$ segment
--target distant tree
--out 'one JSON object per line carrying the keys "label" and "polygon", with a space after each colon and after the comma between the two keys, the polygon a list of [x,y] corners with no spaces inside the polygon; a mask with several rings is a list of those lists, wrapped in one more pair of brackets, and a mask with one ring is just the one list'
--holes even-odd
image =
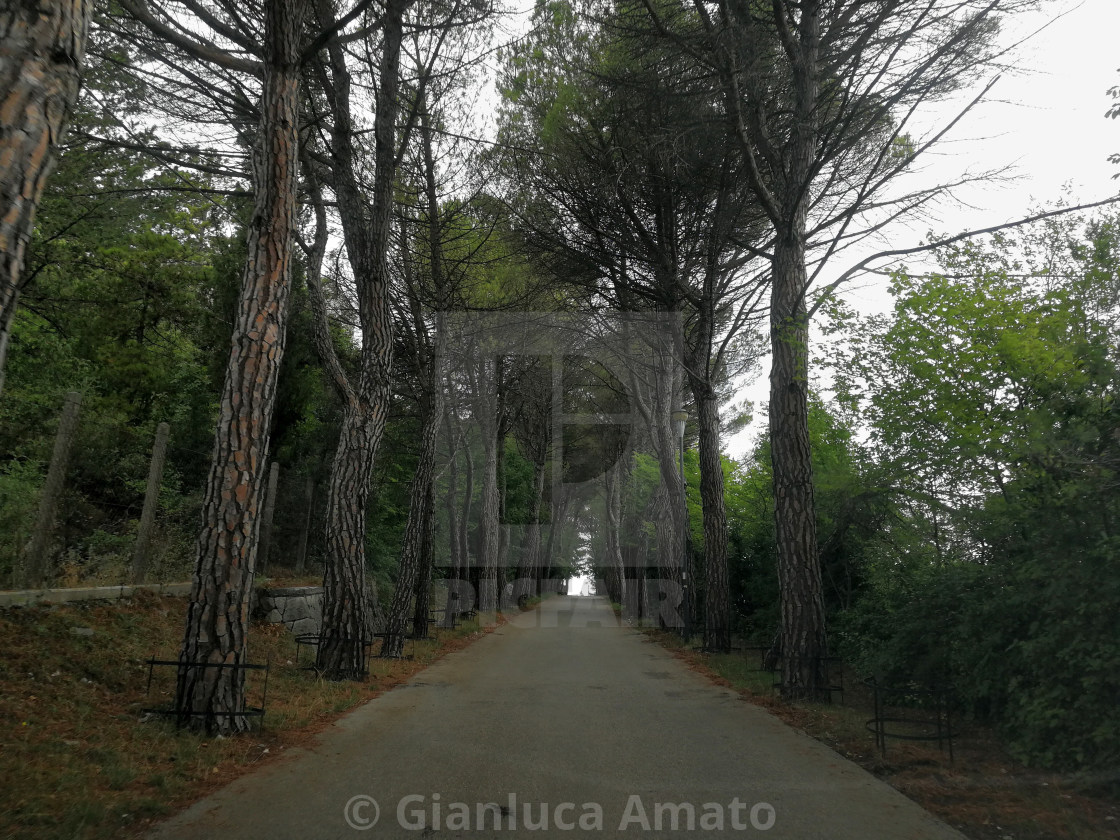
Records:
{"label": "distant tree", "polygon": [[923,205],[948,188],[946,184],[903,194],[888,192],[921,155],[935,145],[958,120],[921,137],[909,136],[920,106],[960,90],[997,62],[998,52],[992,43],[1000,15],[1031,6],[1031,0],[774,0],[765,4],[747,0],[680,3],[639,0],[656,31],[718,76],[728,126],[743,154],[745,179],[770,224],[770,324],[772,357],[769,417],[775,488],[776,537],[783,605],[778,642],[782,657],[782,694],[792,698],[817,695],[825,680],[823,664],[827,650],[808,425],[810,291],[825,262],[848,244]]}
{"label": "distant tree", "polygon": [[[845,313],[835,323],[846,342],[831,361],[838,397],[870,427],[870,442],[905,490],[925,501],[928,514],[947,516],[940,541],[951,556],[970,556],[976,552],[974,528],[980,508],[1007,492],[1009,482],[1035,463],[1056,469],[1069,442],[1054,438],[1070,422],[1068,433],[1076,437],[1077,418],[1095,402],[1107,417],[1115,395],[1118,284],[1107,265],[1115,259],[1116,217],[1103,217],[1088,224],[1068,216],[1036,224],[1022,231],[944,248],[937,253],[941,271],[926,276],[896,271],[889,286],[896,302],[891,314],[859,318]],[[1088,401],[1069,416],[1054,416],[1055,410],[1074,411],[1073,404],[1064,404],[1076,394]],[[1112,527],[1106,520],[1097,526],[1108,532]],[[1102,441],[1102,457],[1112,448]]]}
{"label": "distant tree", "polygon": [[706,645],[722,651],[731,645],[726,554],[727,529],[720,462],[720,390],[742,357],[737,340],[753,323],[764,282],[746,267],[754,255],[760,220],[744,182],[737,145],[723,130],[718,91],[709,74],[669,45],[641,32],[642,14],[633,7],[606,10],[604,4],[556,3],[538,7],[539,25],[524,45],[511,52],[503,82],[506,97],[501,130],[510,143],[509,194],[523,234],[540,261],[581,288],[582,305],[667,313],[666,324],[676,324],[662,371],[655,374],[645,419],[654,433],[651,441],[661,461],[666,493],[658,497],[671,526],[663,535],[679,544],[664,555],[679,568],[670,575],[684,582],[684,494],[676,466],[678,441],[670,419],[690,397],[703,468],[701,482],[704,517],[704,626]]}
{"label": "distant tree", "polygon": [[[474,64],[478,53],[488,45],[489,25],[481,6],[457,20],[451,8],[432,5],[402,46],[413,77],[403,87],[415,125],[403,151],[398,191],[399,243],[395,256],[401,282],[395,296],[398,390],[414,403],[420,424],[416,470],[411,483],[409,516],[400,552],[396,588],[386,619],[387,637],[383,652],[400,656],[410,603],[415,592],[414,629],[421,628],[420,607],[427,603],[431,577],[439,430],[445,419],[447,312],[460,306],[472,261],[464,258],[457,241],[472,209],[470,202],[450,197],[476,186],[455,173],[477,155],[457,137],[467,118],[457,97],[477,81]],[[424,606],[422,628],[427,633],[428,610]]]}
{"label": "distant tree", "polygon": [[524,594],[533,595],[538,594],[543,562],[542,551],[542,525],[549,461],[552,451],[552,368],[544,364],[544,359],[536,359],[520,367],[511,386],[513,397],[512,433],[522,456],[532,465],[532,488],[526,525],[526,537],[519,562],[518,579],[534,581],[533,591]]}

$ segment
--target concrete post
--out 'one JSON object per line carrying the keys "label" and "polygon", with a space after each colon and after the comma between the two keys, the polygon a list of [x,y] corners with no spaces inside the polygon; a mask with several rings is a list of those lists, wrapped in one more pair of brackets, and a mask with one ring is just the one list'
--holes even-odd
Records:
{"label": "concrete post", "polygon": [[149,567],[151,538],[154,528],[159,501],[159,493],[165,461],[170,428],[168,423],[164,422],[157,427],[152,453],[143,508],[133,555],[132,572],[133,583],[145,583]]}
{"label": "concrete post", "polygon": [[297,576],[305,574],[308,543],[314,499],[315,480],[309,476],[305,481],[304,496],[304,513],[299,534],[295,568]]}
{"label": "concrete post", "polygon": [[64,487],[66,469],[70,450],[77,426],[82,397],[81,393],[75,391],[67,394],[47,476],[40,500],[39,509],[34,532],[25,553],[24,564],[25,585],[32,587],[41,587],[48,576],[47,557],[50,537],[53,527],[58,503]]}
{"label": "concrete post", "polygon": [[257,558],[257,572],[263,575],[267,570],[273,534],[273,525],[279,474],[279,465],[274,460],[270,466],[267,489],[264,506]]}

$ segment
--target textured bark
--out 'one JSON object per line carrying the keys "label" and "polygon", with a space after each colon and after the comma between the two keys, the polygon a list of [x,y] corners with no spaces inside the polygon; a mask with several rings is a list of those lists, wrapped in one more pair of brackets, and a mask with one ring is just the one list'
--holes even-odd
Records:
{"label": "textured bark", "polygon": [[489,612],[497,609],[498,565],[500,546],[499,522],[498,449],[501,443],[498,438],[497,395],[497,359],[483,358],[478,361],[477,387],[475,397],[476,409],[474,419],[482,436],[483,456],[480,495],[479,520],[478,563],[480,570],[478,586],[479,610]]}
{"label": "textured bark", "polygon": [[[413,636],[426,637],[431,575],[433,520],[435,511],[434,487],[439,425],[444,419],[442,362],[444,326],[442,312],[436,314],[434,331],[425,317],[427,307],[413,271],[403,228],[401,250],[411,318],[411,342],[415,364],[421,375],[423,392],[420,397],[421,438],[417,465],[411,488],[410,509],[400,556],[397,586],[388,616],[386,637],[382,649],[382,656],[402,655],[408,604],[415,589],[417,595],[413,620]],[[440,309],[445,308],[445,281],[442,265],[443,234],[436,179],[436,168],[433,151],[433,131],[425,97],[421,92],[418,103],[427,222],[426,231],[429,281]]]}
{"label": "textured bark", "polygon": [[[332,85],[327,92],[332,108],[331,167],[347,253],[357,281],[358,310],[362,341],[360,375],[345,408],[328,491],[322,637],[315,666],[328,679],[363,678],[367,672],[365,649],[371,641],[373,600],[366,578],[366,517],[376,456],[384,431],[391,392],[393,341],[387,256],[396,165],[396,122],[399,112],[400,56],[406,0],[389,0],[384,10],[374,127],[374,186],[368,200],[363,191],[357,165],[350,100],[350,76],[342,46],[333,41],[328,50]],[[332,3],[320,2],[321,23],[333,19]]]}
{"label": "textured bark", "polygon": [[714,372],[719,368],[715,350],[716,338],[716,308],[718,304],[717,254],[709,252],[702,290],[696,309],[693,329],[690,334],[686,373],[697,414],[701,506],[704,537],[704,648],[716,652],[727,652],[730,648],[730,593],[727,551],[728,535],[724,491],[724,479],[721,455],[719,403],[713,382]]}
{"label": "textured bark", "polygon": [[[819,550],[816,538],[812,467],[808,428],[808,316],[804,300],[809,287],[806,266],[808,208],[822,161],[818,158],[822,113],[820,106],[821,56],[820,52],[821,0],[803,0],[794,7],[785,0],[773,0],[773,13],[790,74],[789,133],[775,136],[750,97],[756,95],[748,72],[741,70],[732,52],[720,75],[728,112],[746,164],[747,181],[774,228],[770,322],[772,356],[769,415],[774,483],[776,535],[781,606],[775,657],[782,656],[781,691],[786,698],[819,697],[825,685],[822,657],[827,654]],[[728,15],[729,6],[720,8],[725,24],[738,28],[743,22]]]}
{"label": "textured bark", "polygon": [[429,637],[429,621],[431,609],[432,578],[434,559],[434,525],[435,491],[434,480],[429,482],[428,489],[426,525],[424,529],[421,547],[419,569],[416,584],[416,594],[412,636],[417,639]]}
{"label": "textured bark", "polygon": [[2,393],[5,363],[13,314],[17,302],[22,268],[44,186],[56,160],[57,151],[78,94],[93,4],[90,0],[24,0],[4,4],[0,11],[0,215],[0,389]]}
{"label": "textured bark", "polygon": [[[400,555],[398,576],[395,593],[388,612],[386,629],[387,635],[382,646],[381,655],[399,657],[402,652],[413,594],[422,575],[426,573],[430,579],[430,549],[428,567],[424,569],[424,552],[425,542],[430,547],[434,508],[432,493],[437,447],[438,426],[442,418],[441,390],[436,385],[424,398],[422,408],[423,418],[418,462],[410,490],[410,508]],[[425,622],[428,613],[425,607]]]}
{"label": "textured bark", "polygon": [[621,604],[626,603],[626,581],[620,544],[622,499],[621,488],[624,479],[622,465],[615,465],[604,474],[605,490],[606,533],[604,562],[607,576],[605,581],[611,601]]}
{"label": "textured bark", "polygon": [[[7,298],[7,302],[4,309],[0,314],[0,395],[2,395],[6,376],[6,362],[15,312],[18,306],[20,288],[13,288]],[[17,277],[22,268],[23,259],[20,259],[20,266],[16,268]]]}
{"label": "textured bark", "polygon": [[827,683],[822,672],[822,657],[826,655],[825,620],[815,518],[813,477],[808,422],[808,319],[801,291],[805,284],[804,251],[796,241],[780,240],[775,247],[771,324],[773,359],[772,363],[769,412],[775,504],[775,515],[780,595],[780,643],[782,659],[782,694],[788,698],[816,697]]}
{"label": "textured bark", "polygon": [[700,487],[703,521],[705,562],[704,629],[704,647],[709,651],[726,652],[730,649],[730,602],[727,551],[728,536],[724,492],[724,479],[720,451],[719,414],[716,396],[711,387],[693,386],[698,415],[700,468]]}
{"label": "textured bark", "polygon": [[804,298],[808,287],[806,265],[807,219],[819,131],[818,125],[820,0],[807,0],[796,24],[796,48],[792,50],[794,126],[786,152],[788,164],[780,195],[783,220],[777,227],[772,264],[771,325],[772,360],[769,416],[773,466],[779,587],[781,594],[779,634],[782,660],[782,695],[787,698],[819,698],[827,685],[823,667],[827,649],[819,551],[816,532],[813,477],[808,422],[808,317]]}
{"label": "textured bark", "polygon": [[250,590],[254,572],[264,475],[279,370],[284,347],[290,285],[290,270],[298,177],[299,40],[302,33],[303,3],[298,0],[274,0],[265,5],[265,75],[261,103],[261,123],[253,158],[255,203],[248,234],[248,253],[225,378],[197,549],[196,565],[177,680],[176,706],[182,723],[226,734],[247,729],[244,671]]}
{"label": "textured bark", "polygon": [[372,606],[365,568],[366,514],[376,453],[385,428],[384,402],[372,405],[356,402],[345,411],[328,487],[325,547],[323,618],[316,667],[328,679],[362,679],[367,675],[366,650],[372,640]]}

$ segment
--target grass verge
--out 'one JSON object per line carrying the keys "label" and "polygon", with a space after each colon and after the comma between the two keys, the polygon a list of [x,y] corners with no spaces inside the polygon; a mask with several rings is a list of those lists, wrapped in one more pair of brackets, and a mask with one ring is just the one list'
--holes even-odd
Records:
{"label": "grass verge", "polygon": [[437,629],[432,640],[407,642],[407,660],[372,659],[370,680],[363,683],[322,681],[300,662],[292,636],[282,626],[254,624],[249,638],[251,662],[271,662],[264,729],[236,738],[207,738],[181,731],[157,716],[142,722],[141,708],[168,706],[175,676],[156,674],[150,695],[145,693],[149,658],[175,659],[182,631],[186,600],[143,593],[129,601],[15,609],[0,613],[0,780],[0,836],[17,840],[63,837],[90,840],[138,834],[152,824],[256,766],[307,740],[340,715],[400,683],[450,651],[464,647],[483,633],[477,621],[463,623],[453,630]]}
{"label": "grass verge", "polygon": [[683,644],[678,635],[649,630],[656,640],[692,668],[716,683],[739,691],[745,700],[764,707],[786,723],[827,744],[838,753],[865,768],[974,840],[1106,840],[1120,837],[1120,803],[1113,792],[1096,790],[1081,780],[1037,771],[1022,766],[1006,755],[991,730],[969,721],[955,722],[959,734],[954,743],[954,761],[932,744],[888,740],[886,754],[880,755],[865,724],[873,715],[872,696],[864,685],[846,674],[844,704],[785,703],[774,695],[772,674],[758,670],[741,652],[722,655],[707,654]]}

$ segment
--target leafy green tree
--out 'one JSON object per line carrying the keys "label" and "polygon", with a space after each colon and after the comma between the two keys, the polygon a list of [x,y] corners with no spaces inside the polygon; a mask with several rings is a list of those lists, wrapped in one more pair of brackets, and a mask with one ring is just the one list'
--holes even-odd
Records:
{"label": "leafy green tree", "polygon": [[[761,317],[762,280],[747,268],[762,220],[747,189],[737,146],[725,133],[713,79],[673,48],[641,32],[641,12],[628,4],[550,3],[537,6],[534,35],[508,55],[500,133],[510,143],[508,187],[523,235],[543,263],[577,283],[586,306],[662,312],[679,316],[680,331],[673,336],[668,368],[655,376],[665,382],[646,419],[657,433],[651,442],[663,465],[664,499],[678,544],[665,555],[679,565],[685,528],[671,415],[690,399],[702,467],[700,479],[705,536],[701,575],[705,583],[703,613],[705,645],[723,651],[730,643],[726,547],[727,535],[720,448],[722,388],[753,348],[734,339]],[[684,570],[667,567],[668,575],[683,579]]]}
{"label": "leafy green tree", "polygon": [[[223,283],[222,255],[242,251],[223,234],[231,217],[224,198],[182,190],[184,173],[132,151],[90,138],[106,132],[105,110],[130,101],[135,93],[114,70],[95,60],[89,69],[89,88],[78,104],[59,165],[44,192],[26,262],[21,307],[12,321],[13,343],[7,397],[0,407],[0,444],[12,460],[7,463],[12,540],[5,550],[13,560],[28,532],[17,498],[33,498],[50,450],[50,432],[64,393],[75,388],[85,393],[78,443],[71,461],[68,495],[59,529],[68,580],[128,581],[124,565],[143,492],[152,435],[159,422],[168,421],[174,430],[164,482],[165,556],[186,551],[208,446],[216,393],[211,372],[217,364],[210,339],[224,315],[215,307],[215,292]],[[164,571],[185,578],[186,570],[173,567]]]}
{"label": "leafy green tree", "polygon": [[[892,494],[881,485],[878,472],[854,437],[854,428],[837,409],[814,395],[809,404],[810,442],[817,490],[816,529],[820,539],[824,605],[831,617],[850,607],[863,588],[867,567],[879,549],[883,531],[892,514]],[[734,524],[731,531],[732,599],[745,632],[764,645],[773,643],[779,623],[779,590],[773,516],[774,504],[770,440],[764,436],[752,454],[740,464],[726,464],[729,517]]]}
{"label": "leafy green tree", "polygon": [[912,137],[914,118],[927,105],[971,83],[998,59],[992,40],[999,17],[1030,5],[1022,0],[996,0],[984,3],[953,0],[796,0],[704,2],[640,2],[654,31],[717,77],[727,130],[740,147],[745,181],[770,226],[765,251],[770,263],[771,390],[769,412],[783,604],[782,634],[782,693],[788,697],[815,696],[826,676],[821,665],[827,646],[809,440],[809,320],[815,309],[808,296],[825,263],[847,244],[920,207],[945,188],[942,184],[913,193],[887,192],[924,152],[941,140],[947,128]]}
{"label": "leafy green tree", "polygon": [[837,372],[841,397],[871,423],[870,444],[898,494],[899,519],[892,524],[866,594],[843,622],[849,650],[865,667],[901,679],[919,676],[952,681],[966,705],[1000,725],[1012,749],[1025,760],[1058,768],[1114,767],[1120,719],[1110,698],[1120,652],[1109,618],[1120,608],[1120,584],[1113,568],[1120,511],[1120,367],[1117,350],[1116,218],[1051,220],[1014,235],[942,251],[942,272],[928,276],[895,276],[896,309],[888,318],[860,319],[851,336],[853,348]]}
{"label": "leafy green tree", "polygon": [[[1115,328],[1107,309],[1114,282],[1102,274],[1094,282],[1088,261],[1105,243],[1068,253],[1064,265],[1029,260],[1016,244],[1035,241],[1031,232],[1019,239],[1000,235],[987,244],[973,243],[953,247],[942,254],[943,272],[925,277],[896,273],[890,287],[897,300],[892,315],[859,320],[851,329],[851,351],[836,369],[836,387],[841,399],[871,424],[871,440],[883,461],[928,500],[950,511],[980,506],[991,494],[1002,492],[1014,470],[1054,444],[1048,429],[1054,422],[1052,400],[1057,393],[1093,395],[1099,401],[1110,391]],[[1071,235],[1069,224],[1053,221],[1041,233]]]}

